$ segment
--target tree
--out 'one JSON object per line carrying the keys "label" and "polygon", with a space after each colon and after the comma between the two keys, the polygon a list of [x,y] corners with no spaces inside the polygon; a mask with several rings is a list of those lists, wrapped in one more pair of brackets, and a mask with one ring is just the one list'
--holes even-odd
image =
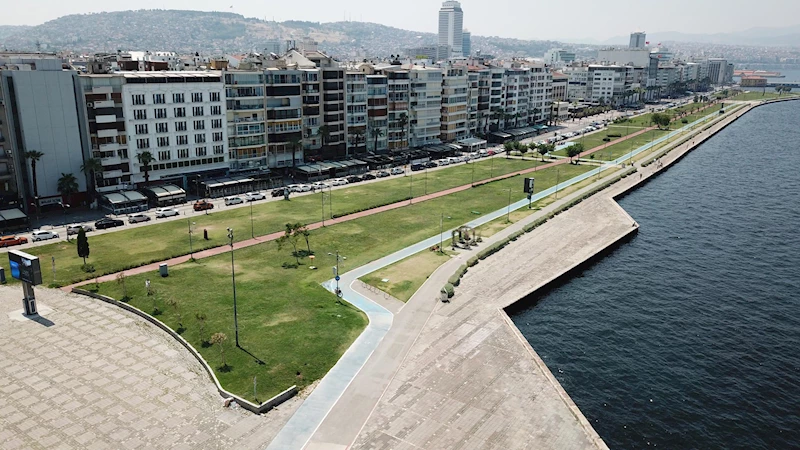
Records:
{"label": "tree", "polygon": [[550,150],[550,146],[547,144],[537,144],[536,151],[541,155],[542,161],[543,163],[544,161],[544,155],[546,155]]}
{"label": "tree", "polygon": [[321,143],[323,147],[328,143],[330,136],[330,128],[326,125],[322,125],[324,126],[319,127],[319,133],[321,136]]}
{"label": "tree", "polygon": [[121,271],[116,277],[116,282],[121,286],[123,293],[122,301],[126,301],[128,299],[126,287],[126,276],[124,272],[125,271]]}
{"label": "tree", "polygon": [[305,225],[298,223],[287,223],[285,226],[285,234],[276,240],[279,249],[283,248],[288,242],[293,248],[293,255],[296,259],[297,264],[300,264],[298,251],[297,250],[297,245],[301,236],[303,235],[301,230],[305,228]]}
{"label": "tree", "polygon": [[577,163],[577,161],[573,161],[573,158],[579,155],[584,149],[582,143],[576,142],[567,147],[567,155],[570,159],[570,163]]}
{"label": "tree", "polygon": [[149,173],[151,164],[155,161],[155,159],[150,151],[144,151],[136,155],[136,156],[139,163],[142,167],[144,174],[145,185],[149,185]]}
{"label": "tree", "polygon": [[516,144],[517,149],[520,153],[523,159],[525,154],[528,150],[528,146],[527,145],[520,142],[516,142],[517,146]]}
{"label": "tree", "polygon": [[651,117],[651,122],[657,125],[660,129],[663,128],[669,127],[671,121],[671,117],[667,114],[658,113],[654,113]]}
{"label": "tree", "polygon": [[90,189],[91,195],[93,199],[96,192],[96,182],[98,173],[102,172],[102,161],[98,158],[89,158],[81,165],[80,169],[88,178]]}
{"label": "tree", "polygon": [[384,131],[380,128],[376,128],[371,131],[371,133],[374,139],[374,143],[373,150],[375,152],[377,152],[378,148],[378,139],[383,136],[385,135]]}
{"label": "tree", "polygon": [[205,329],[207,317],[204,313],[195,313],[195,317],[198,323],[199,331],[199,335],[202,343],[208,342],[208,339],[206,339]]}
{"label": "tree", "polygon": [[78,185],[76,177],[70,173],[62,173],[60,177],[57,182],[57,189],[60,193],[62,197],[62,201],[69,203],[71,203],[71,197],[74,193],[78,192]]}
{"label": "tree", "polygon": [[290,140],[288,144],[292,151],[292,168],[296,167],[296,153],[297,149],[301,147],[302,143],[301,139],[296,137],[291,139]]}
{"label": "tree", "polygon": [[85,231],[82,226],[79,230],[77,237],[77,252],[78,256],[83,258],[84,265],[86,265],[86,259],[90,254],[90,249],[87,236]]}
{"label": "tree", "polygon": [[225,341],[227,340],[227,336],[223,333],[219,333],[212,334],[210,341],[212,345],[219,345],[220,354],[222,362],[222,367],[227,369],[227,365],[225,360],[224,345]]}
{"label": "tree", "polygon": [[307,245],[307,254],[309,255],[313,254],[310,248],[310,244],[309,239],[311,234],[309,229],[304,225],[303,225],[298,228],[296,232],[302,235]]}
{"label": "tree", "polygon": [[356,129],[353,133],[353,135],[355,142],[356,151],[358,151],[358,147],[362,144],[360,143],[365,143],[366,140],[365,135],[365,131],[362,129]]}
{"label": "tree", "polygon": [[514,149],[514,145],[513,143],[509,141],[510,142],[506,142],[503,144],[506,157],[508,159],[511,153]]}
{"label": "tree", "polygon": [[402,141],[405,137],[406,133],[406,128],[409,122],[407,114],[403,113],[402,113],[398,119],[398,123],[400,127],[401,133],[401,139]]}
{"label": "tree", "polygon": [[36,208],[39,209],[38,198],[38,185],[37,180],[36,165],[39,160],[44,156],[44,153],[35,150],[27,151],[23,154],[24,158],[30,161],[32,177],[33,191],[34,196],[37,200]]}

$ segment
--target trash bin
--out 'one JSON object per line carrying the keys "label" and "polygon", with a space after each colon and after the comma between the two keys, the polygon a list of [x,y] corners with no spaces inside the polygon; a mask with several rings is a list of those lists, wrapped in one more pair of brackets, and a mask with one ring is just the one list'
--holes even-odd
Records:
{"label": "trash bin", "polygon": [[159,272],[162,277],[167,277],[168,275],[168,265],[165,263],[159,265]]}
{"label": "trash bin", "polygon": [[5,284],[6,282],[5,269],[2,267],[0,267],[0,284]]}

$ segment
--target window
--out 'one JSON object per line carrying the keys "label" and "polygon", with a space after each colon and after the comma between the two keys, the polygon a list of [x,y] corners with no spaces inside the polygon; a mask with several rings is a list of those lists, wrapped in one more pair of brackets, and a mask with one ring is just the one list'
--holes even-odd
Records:
{"label": "window", "polygon": [[222,119],[213,119],[212,122],[212,128],[217,129],[222,128]]}
{"label": "window", "polygon": [[155,109],[155,118],[160,119],[168,118],[167,117],[167,112],[166,108],[157,108],[159,109]]}
{"label": "window", "polygon": [[220,93],[218,92],[214,92],[210,93],[210,101],[215,102],[221,101],[220,100]]}
{"label": "window", "polygon": [[149,139],[145,138],[136,139],[137,149],[145,149],[149,148]]}
{"label": "window", "polygon": [[223,139],[223,133],[221,132],[214,132],[213,135],[213,141],[216,142],[221,142]]}
{"label": "window", "polygon": [[201,106],[199,107],[193,107],[192,109],[194,117],[195,116],[203,116],[204,114],[203,110],[205,109]]}
{"label": "window", "polygon": [[207,152],[207,151],[206,147],[198,147],[195,149],[195,153],[197,157],[201,157],[206,156]]}
{"label": "window", "polygon": [[203,120],[195,120],[194,123],[194,130],[204,130],[205,128],[205,121]]}
{"label": "window", "polygon": [[206,142],[206,138],[205,134],[195,134],[194,139],[195,143],[197,144]]}
{"label": "window", "polygon": [[184,117],[186,116],[185,109],[184,107],[177,107],[179,108],[174,108],[174,111],[175,117]]}
{"label": "window", "polygon": [[211,106],[211,115],[220,115],[221,113],[221,106],[215,105],[217,106]]}
{"label": "window", "polygon": [[146,124],[138,124],[136,125],[135,126],[135,131],[137,135],[148,134],[148,125]]}
{"label": "window", "polygon": [[203,93],[192,93],[192,102],[203,102]]}
{"label": "window", "polygon": [[187,148],[183,148],[185,149],[178,149],[178,158],[188,158],[189,156],[189,149]]}
{"label": "window", "polygon": [[143,94],[135,94],[133,95],[132,96],[132,101],[133,105],[145,105],[145,95]]}
{"label": "window", "polygon": [[214,145],[213,147],[213,151],[215,155],[220,155],[224,154],[224,149],[223,145]]}
{"label": "window", "polygon": [[171,159],[171,152],[168,150],[164,151],[159,151],[158,154],[158,160],[161,161],[165,161]]}
{"label": "window", "polygon": [[165,147],[169,146],[169,137],[158,137],[157,140],[158,147]]}
{"label": "window", "polygon": [[139,120],[146,120],[147,118],[146,110],[141,109],[139,110],[134,110],[134,119]]}
{"label": "window", "polygon": [[156,104],[164,104],[165,102],[165,95],[163,94],[153,94],[153,103]]}
{"label": "window", "polygon": [[181,121],[179,122],[175,122],[175,131],[186,131],[187,129],[187,125],[185,121]]}
{"label": "window", "polygon": [[173,93],[173,103],[184,103],[184,94],[182,93]]}
{"label": "window", "polygon": [[188,136],[186,135],[178,135],[176,139],[176,145],[188,145]]}
{"label": "window", "polygon": [[168,123],[164,122],[161,122],[156,124],[156,132],[159,133],[167,133],[168,131]]}

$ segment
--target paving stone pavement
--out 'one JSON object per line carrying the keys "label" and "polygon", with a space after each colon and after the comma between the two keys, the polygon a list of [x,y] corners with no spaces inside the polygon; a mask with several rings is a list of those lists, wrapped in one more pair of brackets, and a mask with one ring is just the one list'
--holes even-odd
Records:
{"label": "paving stone pavement", "polygon": [[[36,288],[42,319],[35,321],[22,318],[21,285],[0,286],[0,449],[58,448],[63,449],[185,448],[190,449],[245,448],[264,448],[302,402],[298,396],[265,415],[255,415],[240,408],[230,409],[222,407],[222,398],[197,360],[164,332],[135,315],[100,301],[53,289]],[[52,312],[44,312],[43,306],[49,307]]]}

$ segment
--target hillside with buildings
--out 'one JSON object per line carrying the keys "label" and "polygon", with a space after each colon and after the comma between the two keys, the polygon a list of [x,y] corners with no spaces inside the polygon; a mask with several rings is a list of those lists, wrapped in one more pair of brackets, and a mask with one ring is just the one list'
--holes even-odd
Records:
{"label": "hillside with buildings", "polygon": [[[269,41],[282,42],[311,38],[332,55],[345,59],[398,54],[409,48],[433,46],[438,42],[436,34],[400,29],[367,22],[339,22],[321,23],[297,21],[275,22],[246,17],[232,13],[168,10],[140,10],[104,13],[69,15],[32,27],[0,27],[0,49],[35,51],[39,42],[43,51],[104,52],[131,49],[157,51],[196,52],[207,54],[219,54],[237,52],[263,51]],[[507,57],[514,56],[540,56],[551,47],[564,45],[553,41],[530,41],[507,38],[472,36],[473,48],[487,54]]]}

